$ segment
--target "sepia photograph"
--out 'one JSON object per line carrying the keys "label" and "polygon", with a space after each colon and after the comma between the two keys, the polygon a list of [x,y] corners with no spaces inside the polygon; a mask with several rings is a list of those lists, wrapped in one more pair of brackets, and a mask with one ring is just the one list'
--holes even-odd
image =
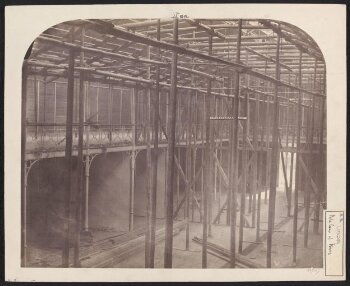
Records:
{"label": "sepia photograph", "polygon": [[282,17],[222,17],[219,13],[201,17],[194,17],[180,9],[158,17],[75,17],[45,27],[25,49],[25,55],[17,55],[22,62],[17,104],[21,153],[16,155],[20,170],[15,180],[19,183],[17,208],[20,213],[20,223],[10,228],[18,228],[19,265],[20,269],[63,269],[67,268],[160,269],[287,269],[319,269],[321,274],[327,276],[326,264],[338,266],[337,270],[327,270],[343,277],[343,259],[337,253],[344,254],[344,208],[329,208],[328,201],[334,190],[329,188],[328,141],[327,131],[331,127],[328,116],[329,92],[329,70],[323,50],[309,33]]}

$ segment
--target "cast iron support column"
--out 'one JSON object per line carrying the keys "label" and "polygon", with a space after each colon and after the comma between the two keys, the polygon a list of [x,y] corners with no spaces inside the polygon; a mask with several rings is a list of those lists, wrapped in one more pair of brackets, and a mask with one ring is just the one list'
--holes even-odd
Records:
{"label": "cast iron support column", "polygon": [[[69,259],[70,237],[70,227],[69,223],[70,219],[71,189],[72,177],[72,138],[73,116],[74,90],[74,64],[75,52],[72,48],[69,52],[68,80],[67,89],[67,98],[66,131],[65,161],[66,168],[65,181],[64,204],[64,239],[62,253],[62,267],[69,267]],[[73,29],[72,32],[72,39],[73,37]]]}
{"label": "cast iron support column", "polygon": [[[84,215],[83,228],[84,232],[88,232],[89,230],[89,184],[90,164],[90,156],[91,155],[87,154],[84,161],[85,163],[84,173],[85,177],[84,199]],[[89,143],[88,145],[89,131],[89,127],[87,127],[87,133],[86,131],[87,141],[87,152],[88,154]]]}
{"label": "cast iron support column", "polygon": [[[83,147],[84,125],[84,76],[83,72],[80,72],[79,89],[79,125],[78,150],[78,189],[76,195],[76,225],[75,234],[74,257],[74,267],[80,267],[80,243],[81,221],[81,205],[83,189],[84,166],[83,165]],[[84,53],[83,50],[80,54],[80,65],[84,67]],[[82,45],[84,45],[85,28],[83,26],[81,35],[82,37]]]}

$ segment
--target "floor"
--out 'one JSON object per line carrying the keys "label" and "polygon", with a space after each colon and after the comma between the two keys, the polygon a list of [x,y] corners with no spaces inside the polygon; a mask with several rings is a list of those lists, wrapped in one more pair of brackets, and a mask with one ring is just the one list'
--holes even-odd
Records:
{"label": "floor", "polygon": [[[272,267],[276,268],[291,267],[295,267],[299,268],[306,267],[322,267],[322,226],[320,223],[320,234],[312,234],[313,221],[310,221],[309,232],[309,243],[307,249],[303,245],[304,230],[299,231],[297,239],[297,262],[293,264],[292,253],[292,245],[293,237],[292,233],[293,223],[293,217],[287,218],[285,213],[286,209],[285,194],[281,191],[277,193],[276,204],[276,220],[275,224],[276,228],[273,236]],[[202,255],[201,251],[202,247],[191,239],[196,236],[202,239],[202,224],[197,222],[190,222],[190,245],[189,250],[185,250],[185,239],[186,233],[184,230],[174,237],[173,248],[173,268],[201,268]],[[261,241],[256,244],[256,228],[244,228],[243,250],[252,244],[256,246],[245,256],[250,260],[265,266],[266,264],[266,237],[264,240],[264,235],[267,229],[267,204],[262,203],[261,212],[261,231],[260,233]],[[209,241],[229,249],[230,228],[225,224],[212,225],[212,236],[207,239]],[[139,252],[138,254],[130,256],[128,259],[116,264],[110,265],[109,267],[144,268],[144,252]],[[164,241],[156,246],[155,255],[155,268],[163,268],[164,250]],[[229,266],[224,260],[208,254],[208,268],[222,268]],[[298,229],[302,225],[304,209],[299,210]],[[251,221],[251,214],[247,214],[247,219]],[[237,238],[236,245],[238,246],[238,223],[237,228]],[[225,222],[224,216],[221,221]]]}

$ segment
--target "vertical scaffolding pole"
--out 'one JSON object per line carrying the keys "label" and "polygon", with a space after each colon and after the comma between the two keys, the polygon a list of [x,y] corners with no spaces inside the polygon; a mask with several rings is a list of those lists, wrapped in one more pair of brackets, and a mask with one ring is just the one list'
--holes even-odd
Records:
{"label": "vertical scaffolding pole", "polygon": [[[275,84],[274,91],[274,110],[273,133],[272,141],[271,164],[270,191],[269,199],[268,220],[267,243],[267,268],[271,268],[272,260],[271,262],[272,254],[272,237],[274,229],[275,215],[276,188],[277,168],[277,161],[279,160],[278,135],[279,111],[278,88],[278,84]],[[280,78],[279,54],[280,50],[280,35],[278,32],[277,36],[276,59],[276,71],[275,76],[278,81]]]}
{"label": "vertical scaffolding pole", "polygon": [[[302,94],[303,93],[299,92],[298,99],[297,125],[297,131],[296,154],[296,164],[295,181],[294,204],[294,209],[293,232],[293,262],[296,263],[297,247],[297,238],[298,218],[298,193],[300,186],[300,147],[301,149],[300,142],[301,133],[302,119],[302,108],[301,104],[302,98]],[[300,88],[302,85],[302,52],[300,52],[299,61],[299,65],[298,84]]]}
{"label": "vertical scaffolding pole", "polygon": [[[146,128],[145,132],[146,132],[146,175],[147,180],[146,189],[147,204],[146,209],[146,218],[147,230],[145,236],[145,266],[147,269],[150,265],[150,247],[151,231],[152,209],[152,176],[151,139],[151,91],[149,87],[145,91],[144,97],[145,97],[144,101],[146,102],[146,119],[145,117]],[[150,48],[149,45],[146,49],[146,57],[150,59]],[[147,77],[150,78],[150,66],[147,69]]]}
{"label": "vertical scaffolding pole", "polygon": [[[290,198],[292,198],[292,196],[293,182],[294,164],[294,153],[292,150],[291,154],[290,163],[290,171],[289,186],[289,190]],[[295,125],[291,126],[291,128],[293,132],[292,137],[291,148],[294,149],[295,143]],[[292,118],[291,122],[295,122],[295,119],[294,112],[295,114],[294,105],[291,105],[292,111]],[[288,211],[288,216],[292,216],[291,215],[292,199],[291,200],[290,204],[290,208]]]}
{"label": "vertical scaffolding pole", "polygon": [[[235,76],[235,90],[234,94],[235,98],[234,103],[233,118],[234,116],[233,127],[233,138],[234,140],[232,145],[231,156],[233,156],[233,162],[230,176],[232,177],[232,185],[230,189],[231,195],[231,202],[230,225],[230,267],[235,269],[236,259],[236,213],[237,205],[238,179],[238,163],[239,159],[238,155],[238,148],[239,140],[238,135],[239,127],[238,129],[239,121],[239,106],[240,84],[240,73],[236,71]],[[235,62],[240,63],[241,44],[242,24],[242,20],[239,18],[238,25],[237,45],[236,50],[236,57]]]}
{"label": "vertical scaffolding pole", "polygon": [[246,91],[245,96],[245,115],[246,119],[243,126],[243,130],[242,151],[242,183],[240,209],[240,213],[239,236],[239,245],[238,249],[239,253],[242,253],[243,249],[244,230],[245,222],[244,217],[245,213],[246,197],[247,175],[247,150],[246,141],[248,129],[248,125],[249,121],[248,121],[249,99],[249,93],[250,92]]}
{"label": "vertical scaffolding pole", "polygon": [[26,160],[25,156],[26,144],[26,122],[27,100],[27,71],[28,67],[26,62],[24,62],[22,68],[22,96],[21,119],[21,267],[27,267],[27,191],[26,168]]}
{"label": "vertical scaffolding pole", "polygon": [[[194,97],[194,119],[193,123],[194,129],[194,138],[193,155],[192,174],[193,188],[192,197],[191,195],[192,211],[192,221],[194,221],[195,198],[196,190],[196,172],[197,152],[197,92],[195,92]],[[192,75],[192,85],[194,85],[194,79]]]}
{"label": "vertical scaffolding pole", "polygon": [[[219,161],[222,162],[224,157],[223,154],[223,134],[224,130],[223,129],[223,125],[221,121],[220,124],[220,130],[219,137],[220,135],[219,141],[220,139],[219,147]],[[218,197],[218,210],[222,209],[221,208],[221,204],[222,188],[222,179],[221,175],[219,176],[218,177],[218,186],[219,190]],[[224,103],[223,98],[220,99],[221,105],[221,112],[220,116],[223,116],[224,114]],[[221,215],[220,213],[218,219],[217,223],[220,224],[220,219]]]}
{"label": "vertical scaffolding pole", "polygon": [[257,126],[258,122],[257,118],[258,112],[258,95],[255,95],[255,97],[253,113],[252,136],[253,146],[252,156],[253,156],[252,160],[251,181],[251,190],[253,198],[252,203],[252,228],[256,227],[257,205],[256,197],[257,193],[257,165],[258,161],[257,155],[258,157],[257,150]]}
{"label": "vertical scaffolding pole", "polygon": [[[322,195],[324,191],[324,171],[323,173],[324,168],[323,149],[324,125],[325,108],[324,108],[326,98],[321,98],[320,101],[320,115],[321,119],[320,126],[319,150],[318,152],[319,162],[318,164],[319,168],[317,175],[318,173],[318,178],[320,194],[317,194],[317,197],[315,209],[314,222],[313,232],[317,234],[319,230],[320,208],[320,202],[322,198]],[[326,88],[324,88],[324,95],[326,92]],[[326,78],[324,78],[325,82]]]}
{"label": "vertical scaffolding pole", "polygon": [[211,153],[210,134],[210,108],[211,86],[211,80],[208,81],[206,99],[205,97],[206,105],[206,119],[205,124],[206,130],[205,135],[206,133],[205,156],[206,157],[205,164],[205,178],[206,184],[204,188],[203,199],[203,234],[202,255],[202,268],[207,268],[207,248],[208,226],[208,201],[209,193],[211,190],[211,180],[210,167],[212,155]]}
{"label": "vertical scaffolding pole", "polygon": [[[78,117],[79,122],[78,150],[78,189],[76,195],[76,225],[75,234],[74,257],[74,267],[80,267],[80,242],[81,220],[81,205],[83,189],[84,182],[83,147],[84,125],[84,75],[82,71],[80,72],[79,87],[79,112]],[[84,67],[84,53],[85,52],[81,51],[80,56],[80,65]],[[83,26],[81,34],[81,42],[83,46],[84,44],[85,29]]]}
{"label": "vertical scaffolding pole", "polygon": [[131,114],[132,136],[132,146],[130,162],[131,169],[130,184],[129,205],[129,231],[132,231],[134,228],[134,202],[135,180],[135,174],[136,170],[135,169],[136,153],[135,149],[136,141],[136,98],[138,94],[138,91],[135,87],[132,92],[131,99]]}
{"label": "vertical scaffolding pole", "polygon": [[[208,225],[208,199],[210,199],[211,185],[211,167],[210,169],[212,156],[211,151],[211,140],[210,132],[211,134],[210,113],[210,102],[212,82],[209,79],[207,87],[207,93],[205,99],[205,129],[206,129],[205,133],[206,137],[205,152],[206,159],[205,166],[206,185],[203,191],[203,233],[202,256],[202,268],[207,268],[207,247]],[[212,51],[212,37],[210,34],[209,39],[209,55]]]}
{"label": "vertical scaffolding pole", "polygon": [[[157,184],[158,162],[158,156],[159,148],[158,150],[159,138],[158,140],[159,132],[159,99],[160,91],[159,87],[160,69],[159,64],[156,67],[156,84],[154,94],[154,116],[153,120],[154,128],[154,145],[152,157],[153,165],[152,182],[151,205],[151,225],[150,248],[150,262],[149,267],[154,269],[155,242],[156,224],[156,217],[157,195]],[[160,40],[160,18],[157,21],[157,40]],[[158,56],[160,56],[160,49],[157,49]]]}
{"label": "vertical scaffolding pole", "polygon": [[[204,134],[205,116],[205,99],[203,94],[203,113],[201,131],[202,142],[201,147],[201,165],[204,166],[204,153],[205,147]],[[204,189],[204,175],[205,169],[206,168],[202,167],[201,174],[201,195],[200,214],[200,222],[204,221],[203,220],[203,213]]]}
{"label": "vertical scaffolding pole", "polygon": [[[228,122],[229,134],[229,139],[228,156],[228,181],[227,196],[227,200],[226,223],[229,227],[230,225],[231,203],[231,197],[232,191],[231,193],[232,183],[232,178],[231,173],[232,175],[233,161],[232,153],[233,139],[233,134],[232,121]],[[230,113],[232,113],[228,115],[232,115],[232,114],[234,107],[234,103],[232,98],[228,99],[229,105],[231,102],[231,106],[232,107],[228,108]],[[232,79],[228,77],[228,93],[230,93],[232,89]]]}
{"label": "vertical scaffolding pole", "polygon": [[186,207],[185,205],[186,213],[186,250],[189,250],[189,240],[190,242],[189,233],[189,229],[190,207],[190,200],[191,196],[190,195],[191,191],[190,187],[191,179],[192,175],[191,174],[192,167],[191,166],[191,129],[192,119],[191,121],[192,114],[191,116],[192,110],[191,106],[192,104],[192,97],[193,96],[189,95],[188,102],[187,126],[186,145],[186,161],[185,159],[186,165],[186,171],[188,184],[186,186]]}
{"label": "vertical scaffolding pole", "polygon": [[310,131],[309,132],[307,140],[308,149],[307,160],[307,167],[309,170],[309,179],[306,174],[306,187],[304,191],[305,193],[306,198],[305,203],[306,203],[305,208],[305,213],[304,234],[304,247],[308,247],[309,222],[310,216],[310,211],[311,189],[311,183],[312,175],[313,173],[311,169],[313,164],[313,152],[312,154],[313,146],[313,140],[314,124],[315,102],[315,98],[313,95],[312,100],[312,107],[310,111],[310,107],[309,109],[309,113],[312,112],[309,115],[309,123],[308,123]]}
{"label": "vertical scaffolding pole", "polygon": [[[166,268],[172,268],[172,256],[173,234],[173,191],[174,167],[175,137],[176,118],[177,88],[177,59],[178,57],[177,52],[173,52],[172,56],[171,71],[171,77],[170,98],[169,102],[168,127],[168,141],[167,164],[167,175],[166,198],[166,215],[165,238],[164,266]],[[178,19],[174,17],[173,28],[173,36],[174,44],[178,44]]]}
{"label": "vertical scaffolding pole", "polygon": [[203,115],[201,119],[201,137],[202,141],[201,148],[201,165],[203,166],[201,172],[201,195],[200,214],[200,222],[203,222],[204,210],[204,190],[204,186],[205,178],[204,180],[205,172],[205,158],[204,160],[205,154],[205,138],[204,134],[205,132],[206,112],[206,103],[205,96],[203,93],[202,97],[203,99],[202,111]]}
{"label": "vertical scaffolding pole", "polygon": [[[262,166],[261,162],[262,160],[262,156],[259,156],[258,136],[259,132],[260,112],[260,102],[259,97],[260,96],[256,95],[256,103],[255,101],[256,107],[255,119],[256,129],[256,139],[254,143],[255,143],[256,160],[256,169],[257,169],[255,178],[256,182],[255,185],[258,193],[257,204],[257,210],[256,229],[256,242],[259,242],[260,238],[260,227],[261,205],[261,182]],[[264,136],[261,136],[261,140],[262,138]]]}
{"label": "vertical scaffolding pole", "polygon": [[[74,65],[75,51],[70,48],[69,53],[68,77],[67,92],[66,131],[65,161],[66,167],[65,181],[64,204],[64,239],[62,253],[62,267],[69,267],[69,259],[70,237],[70,227],[69,223],[70,219],[71,189],[72,177],[72,143],[73,115],[74,93]],[[73,39],[73,29],[72,32],[72,41]]]}
{"label": "vertical scaffolding pole", "polygon": [[[270,160],[270,152],[269,148],[270,142],[270,115],[269,111],[270,107],[270,103],[269,101],[270,97],[268,95],[266,98],[266,120],[265,124],[266,128],[266,143],[265,141],[266,147],[266,166],[269,166]],[[269,168],[266,168],[266,177],[265,182],[266,182],[264,199],[265,205],[267,202],[267,194],[268,186],[270,179],[270,173]]]}
{"label": "vertical scaffolding pole", "polygon": [[[89,181],[90,165],[89,144],[89,139],[90,127],[91,126],[87,125],[85,130],[86,132],[86,147],[85,164],[85,168],[84,172],[85,176],[84,200],[84,226],[83,228],[86,233],[89,229],[88,215],[89,199]],[[90,116],[89,105],[89,82],[87,82],[85,98],[86,106],[86,110],[85,119],[89,117]]]}
{"label": "vertical scaffolding pole", "polygon": [[[211,237],[212,235],[212,209],[213,187],[213,180],[215,180],[212,175],[213,171],[213,164],[212,164],[214,141],[213,133],[214,127],[214,121],[212,124],[209,119],[209,138],[210,142],[209,153],[210,154],[209,159],[210,160],[206,162],[209,164],[209,169],[208,167],[209,173],[209,184],[207,184],[209,188],[208,197],[208,236]],[[206,116],[210,118],[210,115],[212,111],[211,102],[211,101],[210,97],[208,101],[207,99],[207,112]],[[212,35],[210,35],[208,41],[209,47],[208,54],[212,56],[212,47],[213,39]],[[210,80],[210,93],[211,91],[212,83]],[[208,94],[207,94],[207,96],[212,96]],[[209,102],[209,107],[208,105]]]}

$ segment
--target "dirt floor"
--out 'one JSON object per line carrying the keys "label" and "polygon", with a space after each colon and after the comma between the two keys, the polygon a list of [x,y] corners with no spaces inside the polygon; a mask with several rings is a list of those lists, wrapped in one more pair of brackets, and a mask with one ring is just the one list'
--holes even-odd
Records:
{"label": "dirt floor", "polygon": [[[303,224],[304,208],[300,208],[298,216],[297,260],[295,265],[292,260],[293,222],[293,217],[286,217],[286,194],[282,191],[278,191],[276,198],[276,207],[275,230],[273,236],[272,267],[276,268],[291,267],[312,267],[317,268],[322,266],[323,257],[322,246],[322,223],[319,234],[312,234],[313,220],[310,220],[309,233],[309,243],[306,249],[303,244],[304,233]],[[173,268],[201,268],[202,254],[202,246],[192,241],[194,237],[202,238],[203,225],[198,221],[197,210],[194,215],[195,222],[190,222],[190,241],[189,250],[186,250],[185,244],[186,230],[182,230],[174,236],[173,247]],[[128,232],[111,229],[93,229],[94,245],[82,243],[81,252],[82,256],[99,254],[114,248],[118,243],[122,244],[142,236],[142,229],[145,225],[145,217],[135,217],[135,228],[140,231],[131,236]],[[260,234],[260,241],[256,241],[256,228],[244,227],[243,253],[248,259],[265,267],[266,263],[266,243],[268,203],[264,203],[264,193],[262,194]],[[59,267],[61,260],[61,249],[35,246],[29,247],[29,267]],[[226,225],[226,211],[221,216],[221,224],[211,224],[211,235],[208,240],[229,250],[230,236],[230,227]],[[116,263],[112,263],[103,267],[118,268],[144,268],[144,248],[142,247],[134,254],[128,255],[126,260]],[[164,257],[164,239],[156,244],[155,257],[155,268],[162,268]],[[227,268],[229,263],[208,253],[208,268]],[[164,227],[164,219],[157,219],[157,229]],[[216,214],[218,208],[217,201],[213,201],[213,218]],[[246,212],[246,218],[251,226],[252,213]],[[239,219],[237,219],[236,244],[238,249],[238,241]],[[183,219],[183,214],[180,210],[178,220]],[[299,195],[299,201],[303,202],[302,194]],[[224,202],[224,195],[220,200]],[[248,197],[246,204],[248,208]]]}
{"label": "dirt floor", "polygon": [[[293,217],[286,218],[286,205],[284,192],[277,192],[276,205],[276,222],[275,220],[276,231],[273,236],[272,268],[293,267],[301,268],[304,267],[322,267],[322,232],[320,226],[320,233],[316,235],[312,233],[313,222],[310,220],[309,233],[309,243],[307,249],[303,245],[303,241],[304,233],[303,229],[298,232],[297,261],[295,265],[292,260],[292,245],[293,237],[292,233],[293,223]],[[189,250],[185,250],[185,239],[186,233],[183,229],[179,234],[174,237],[173,248],[173,268],[201,268],[201,262],[202,256],[201,252],[202,246],[192,241],[192,238],[196,236],[202,238],[202,223],[190,222],[190,245]],[[248,259],[264,266],[266,265],[266,244],[267,216],[268,206],[262,199],[261,216],[261,223],[260,242],[256,244],[256,228],[248,227],[244,228],[244,235],[243,254],[248,246],[251,250],[245,255]],[[223,223],[218,225],[212,225],[212,234],[208,241],[222,246],[229,249],[230,227]],[[139,252],[138,254],[130,256],[128,259],[116,264],[111,265],[108,267],[144,268],[144,252]],[[164,242],[157,243],[155,254],[155,268],[163,268],[164,252]],[[228,267],[228,263],[223,260],[212,255],[208,254],[208,268],[223,268]],[[303,223],[303,218],[304,210],[302,207],[299,212],[298,230]],[[237,240],[236,244],[238,247],[238,236],[239,222],[237,228]],[[251,221],[251,214],[247,214],[247,219]],[[225,213],[220,221],[225,222]]]}

